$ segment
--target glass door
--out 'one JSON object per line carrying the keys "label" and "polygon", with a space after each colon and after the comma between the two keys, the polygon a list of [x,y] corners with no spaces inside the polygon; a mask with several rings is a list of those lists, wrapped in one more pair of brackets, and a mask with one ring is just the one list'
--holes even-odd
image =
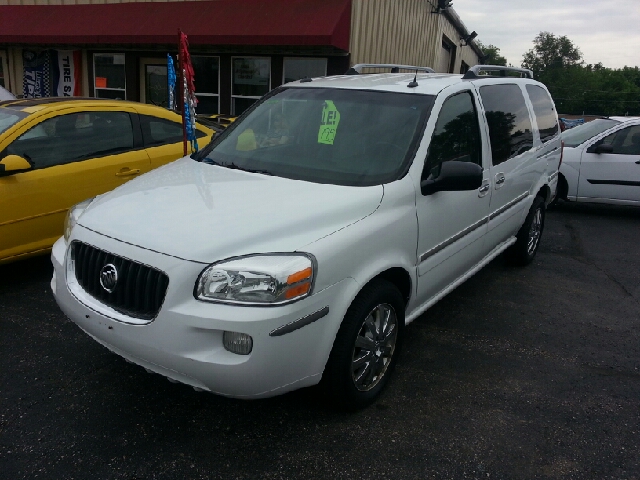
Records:
{"label": "glass door", "polygon": [[168,73],[166,60],[162,59],[140,59],[140,78],[141,82],[140,97],[140,103],[152,104],[164,107],[168,107]]}

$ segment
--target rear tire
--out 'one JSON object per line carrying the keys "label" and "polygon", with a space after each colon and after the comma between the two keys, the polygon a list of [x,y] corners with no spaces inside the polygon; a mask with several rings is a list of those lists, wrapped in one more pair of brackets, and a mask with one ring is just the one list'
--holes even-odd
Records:
{"label": "rear tire", "polygon": [[528,214],[522,226],[516,236],[516,242],[507,251],[509,261],[513,264],[521,266],[525,266],[532,262],[537,252],[544,227],[545,213],[545,203],[542,197],[536,196]]}
{"label": "rear tire", "polygon": [[326,395],[333,405],[339,409],[352,411],[369,405],[377,398],[387,382],[395,365],[399,353],[404,327],[404,316],[405,306],[402,295],[394,285],[387,281],[379,279],[372,282],[361,291],[350,306],[340,327],[322,378],[322,386]]}

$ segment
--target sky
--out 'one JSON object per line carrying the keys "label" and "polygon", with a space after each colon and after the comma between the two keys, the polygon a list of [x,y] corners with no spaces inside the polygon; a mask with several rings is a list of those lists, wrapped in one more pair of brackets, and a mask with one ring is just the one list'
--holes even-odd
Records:
{"label": "sky", "polygon": [[492,44],[500,49],[500,54],[506,58],[508,63],[519,67],[525,52],[533,48],[533,40],[542,31],[548,31],[557,36],[566,36],[581,50],[585,63],[600,63],[609,68],[621,68],[625,66],[640,66],[640,0],[453,0],[453,6],[470,33],[475,30],[478,34],[477,39],[486,45]]}

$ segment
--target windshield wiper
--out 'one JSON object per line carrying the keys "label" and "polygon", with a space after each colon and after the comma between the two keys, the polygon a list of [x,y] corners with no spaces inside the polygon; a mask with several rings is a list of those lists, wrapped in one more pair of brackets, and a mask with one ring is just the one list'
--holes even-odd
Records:
{"label": "windshield wiper", "polygon": [[234,163],[224,163],[209,159],[208,159],[203,162],[209,164],[210,164],[227,168],[239,170],[251,173],[262,174],[272,176],[274,174],[267,170],[255,169],[244,167],[239,166]]}

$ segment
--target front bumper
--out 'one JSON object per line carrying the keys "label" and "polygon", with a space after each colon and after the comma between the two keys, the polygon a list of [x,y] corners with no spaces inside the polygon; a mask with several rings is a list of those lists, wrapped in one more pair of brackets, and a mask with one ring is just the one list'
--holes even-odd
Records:
{"label": "front bumper", "polygon": [[[54,270],[51,286],[57,302],[64,313],[92,338],[119,355],[150,370],[199,389],[237,398],[258,398],[271,396],[319,383],[337,331],[355,290],[355,280],[346,279],[295,303],[276,307],[248,307],[200,302],[193,297],[194,283],[205,265],[169,256],[117,241],[76,226],[74,237],[78,234],[83,241],[105,250],[160,269],[168,274],[170,281],[162,308],[154,320],[144,322],[119,314],[89,295],[72,280],[73,272],[66,272],[66,245],[63,239],[56,242],[51,253]],[[248,355],[237,355],[226,350],[222,344],[223,331],[241,332],[253,336],[253,351]],[[274,330],[320,311],[329,307],[327,314],[303,327],[280,336],[269,336]]]}

